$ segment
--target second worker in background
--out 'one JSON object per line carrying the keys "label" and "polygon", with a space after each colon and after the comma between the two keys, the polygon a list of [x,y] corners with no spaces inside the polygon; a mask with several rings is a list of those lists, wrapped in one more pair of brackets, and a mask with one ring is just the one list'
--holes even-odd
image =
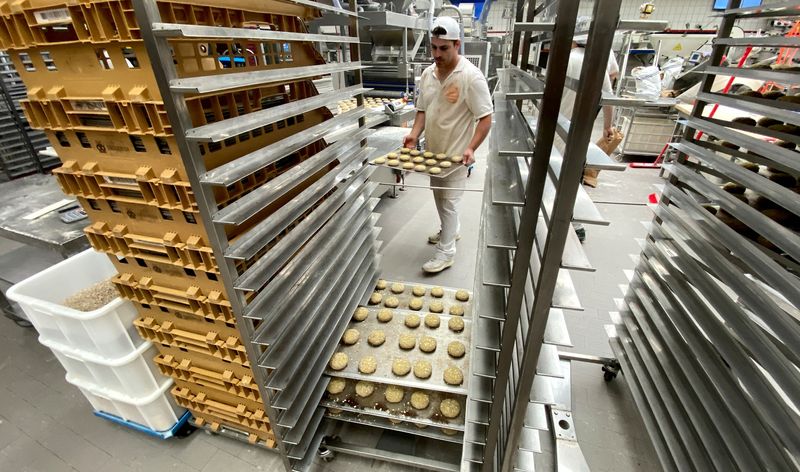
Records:
{"label": "second worker in background", "polygon": [[421,132],[425,130],[426,150],[451,156],[463,155],[463,167],[444,178],[430,177],[433,189],[433,195],[440,221],[439,232],[428,237],[429,242],[436,245],[435,255],[421,267],[426,273],[437,273],[453,265],[460,225],[457,206],[464,192],[468,167],[475,162],[474,153],[487,136],[491,127],[492,101],[487,82],[481,71],[459,53],[461,42],[460,27],[453,17],[437,17],[431,31],[431,47],[434,63],[423,71],[419,85],[419,94],[415,105],[417,111],[412,131],[404,138],[403,147],[415,149]]}

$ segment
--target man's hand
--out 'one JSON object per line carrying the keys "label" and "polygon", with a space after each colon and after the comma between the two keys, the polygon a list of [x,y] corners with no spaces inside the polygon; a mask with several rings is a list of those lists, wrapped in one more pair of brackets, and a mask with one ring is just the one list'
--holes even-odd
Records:
{"label": "man's hand", "polygon": [[468,167],[473,164],[475,163],[474,153],[473,149],[468,148],[462,153],[463,159],[463,164]]}
{"label": "man's hand", "polygon": [[407,134],[403,139],[403,147],[411,149],[415,149],[417,145],[417,137],[412,134]]}
{"label": "man's hand", "polygon": [[615,134],[615,129],[612,127],[606,127],[604,130],[604,134],[603,136],[605,140],[610,141],[611,141]]}

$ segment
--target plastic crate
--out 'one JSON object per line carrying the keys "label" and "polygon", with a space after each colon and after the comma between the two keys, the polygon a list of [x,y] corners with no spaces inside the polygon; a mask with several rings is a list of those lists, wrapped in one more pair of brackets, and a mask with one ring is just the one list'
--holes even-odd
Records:
{"label": "plastic crate", "polygon": [[265,434],[272,433],[268,418],[265,413],[263,407],[258,409],[249,408],[242,403],[234,404],[211,398],[207,393],[200,391],[195,391],[185,386],[176,385],[171,392],[178,404],[188,409],[221,419],[242,427]]}
{"label": "plastic crate", "polygon": [[[40,0],[34,3],[30,2],[6,1],[0,2],[0,47],[8,49],[67,43],[104,43],[114,41],[138,40],[141,36],[131,3],[127,0],[103,1],[84,0],[80,1]],[[250,0],[227,0],[224,7],[220,7],[218,2],[209,1],[175,2],[162,0],[157,2],[163,21],[175,23],[231,27],[251,27],[259,25],[279,25],[287,28],[292,17],[299,17],[294,24],[301,25],[300,19],[310,19],[319,16],[315,9],[288,2],[262,2]]]}
{"label": "plastic crate", "polygon": [[213,389],[249,400],[257,402],[261,401],[259,390],[251,372],[241,375],[227,368],[225,364],[217,363],[205,363],[197,361],[191,353],[181,353],[176,355],[161,353],[153,359],[155,363],[163,374],[178,380],[192,383],[209,389]]}
{"label": "plastic crate", "polygon": [[136,349],[125,356],[117,358],[108,358],[66,346],[50,341],[39,339],[40,343],[49,348],[64,367],[71,378],[83,384],[91,384],[116,393],[133,397],[140,397],[149,395],[163,383],[164,378],[151,360],[157,355],[157,348],[150,342],[144,342]]}
{"label": "plastic crate", "polygon": [[90,312],[81,312],[62,305],[64,299],[96,283],[115,276],[117,271],[105,255],[89,249],[43,271],[11,287],[7,293],[8,298],[18,303],[39,333],[43,341],[56,343],[108,358],[117,358],[128,354],[142,343],[132,323],[138,315],[135,305],[121,297],[98,309]]}
{"label": "plastic crate", "polygon": [[174,382],[171,378],[164,379],[160,385],[147,395],[136,397],[122,395],[73,378],[68,375],[66,377],[67,382],[79,388],[95,410],[105,412],[123,419],[146,427],[155,431],[165,431],[171,429],[178,421],[184,413],[185,409],[179,406],[169,392]]}

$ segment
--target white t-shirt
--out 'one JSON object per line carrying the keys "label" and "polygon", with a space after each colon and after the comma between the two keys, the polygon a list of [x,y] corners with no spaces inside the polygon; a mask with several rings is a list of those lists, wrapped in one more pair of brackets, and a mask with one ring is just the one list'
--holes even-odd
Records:
{"label": "white t-shirt", "polygon": [[[571,49],[566,76],[579,81],[581,74],[585,51],[585,48],[579,47]],[[572,120],[572,115],[576,96],[576,92],[565,86],[560,107],[560,113],[570,120]],[[604,93],[613,94],[609,75],[604,73],[602,89]]]}
{"label": "white t-shirt", "polygon": [[[444,153],[450,156],[462,154],[467,147],[474,134],[477,120],[493,113],[493,105],[487,82],[480,70],[464,57],[459,57],[459,62],[447,78],[441,83],[435,72],[435,63],[423,71],[420,81],[420,90],[415,109],[425,112],[425,129],[426,149],[435,153]],[[455,172],[453,176],[461,173]]]}

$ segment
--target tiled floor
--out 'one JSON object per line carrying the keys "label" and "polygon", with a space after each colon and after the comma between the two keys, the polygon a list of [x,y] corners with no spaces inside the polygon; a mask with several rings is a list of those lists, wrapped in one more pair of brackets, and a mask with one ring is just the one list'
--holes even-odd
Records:
{"label": "tiled floor", "polygon": [[[279,470],[280,463],[276,455],[227,439],[198,432],[187,438],[159,441],[92,416],[90,407],[77,390],[66,383],[62,367],[47,349],[38,344],[34,330],[19,328],[6,318],[0,318],[0,471],[218,471]],[[623,173],[602,172],[600,188],[590,190],[604,215],[611,221],[610,227],[589,227],[585,249],[598,272],[572,274],[586,311],[567,314],[575,352],[610,356],[603,325],[610,322],[607,312],[614,309],[613,298],[621,296],[618,285],[625,281],[622,270],[634,267],[629,254],[639,253],[635,239],[646,234],[640,222],[651,218],[648,209],[642,205],[658,180],[656,171],[630,170]],[[599,365],[574,365],[573,370],[573,400],[579,440],[592,471],[658,471],[655,455],[621,376],[610,384],[603,381]],[[408,188],[398,199],[385,199],[378,209],[382,212],[384,277],[462,287],[472,287],[481,193],[468,192],[462,203],[462,234],[456,266],[437,277],[425,278],[419,269],[432,250],[424,238],[437,229],[435,212],[429,190]],[[344,472],[363,470],[408,470],[391,464],[341,455],[329,464],[319,464],[319,469]],[[481,188],[483,171],[480,167],[468,187]],[[0,241],[0,256],[18,248],[16,244]],[[0,266],[0,274],[14,268]]]}

